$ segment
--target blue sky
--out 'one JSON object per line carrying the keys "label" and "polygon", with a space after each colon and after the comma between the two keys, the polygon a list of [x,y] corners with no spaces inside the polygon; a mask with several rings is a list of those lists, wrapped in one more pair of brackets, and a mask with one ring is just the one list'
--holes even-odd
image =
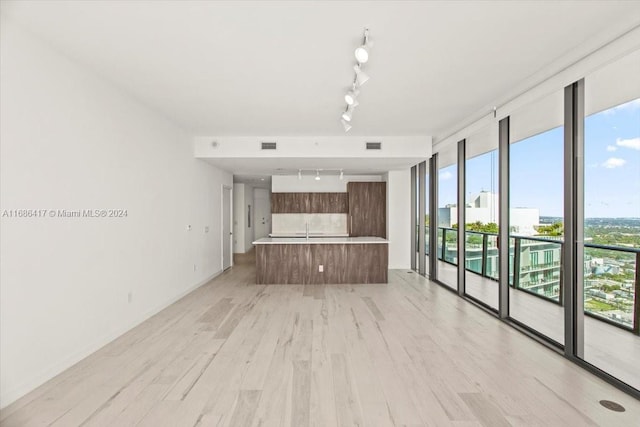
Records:
{"label": "blue sky", "polygon": [[[640,217],[640,98],[585,118],[585,217]],[[563,216],[563,130],[560,126],[511,145],[511,181],[510,202],[512,207],[538,207],[542,216]],[[476,194],[482,190],[497,189],[497,172],[492,175],[491,171],[497,171],[497,154],[486,153],[467,161],[467,195]],[[453,165],[440,170],[439,206],[456,202],[456,180],[457,166]]]}

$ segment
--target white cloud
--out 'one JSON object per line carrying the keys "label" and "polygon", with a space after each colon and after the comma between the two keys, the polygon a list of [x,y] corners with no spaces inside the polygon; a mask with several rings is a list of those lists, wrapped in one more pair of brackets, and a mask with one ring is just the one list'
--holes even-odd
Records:
{"label": "white cloud", "polygon": [[626,139],[622,139],[618,138],[616,141],[616,145],[621,147],[625,147],[637,150],[640,150],[640,137],[635,137],[637,138]]}
{"label": "white cloud", "polygon": [[612,145],[608,145],[606,148],[606,149],[608,152],[612,152],[617,150],[617,147]]}
{"label": "white cloud", "polygon": [[627,110],[632,111],[637,109],[640,108],[640,98],[633,100],[623,104],[618,105],[614,107],[603,111],[603,113],[608,115],[612,115],[619,111],[623,111]]}
{"label": "white cloud", "polygon": [[626,160],[619,158],[612,157],[608,159],[602,164],[603,167],[611,169],[623,166],[626,162]]}
{"label": "white cloud", "polygon": [[453,174],[451,172],[447,171],[446,172],[440,173],[439,178],[441,180],[447,180],[452,178],[453,176]]}

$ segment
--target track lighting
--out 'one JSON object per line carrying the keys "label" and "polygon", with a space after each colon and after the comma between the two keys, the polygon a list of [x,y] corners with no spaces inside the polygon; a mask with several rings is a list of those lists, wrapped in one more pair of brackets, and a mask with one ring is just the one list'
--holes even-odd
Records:
{"label": "track lighting", "polygon": [[319,181],[321,180],[320,171],[324,172],[328,176],[334,176],[339,176],[339,180],[344,180],[344,176],[343,169],[327,169],[321,168],[311,169],[300,168],[298,171],[298,179],[301,180],[303,172],[311,172],[315,171],[316,173],[314,180]]}
{"label": "track lighting", "polygon": [[355,74],[352,84],[352,88],[345,94],[344,99],[347,105],[346,109],[341,115],[341,121],[345,132],[348,132],[352,127],[350,123],[352,118],[353,110],[359,104],[357,97],[359,94],[359,87],[363,85],[369,80],[369,76],[362,71],[362,64],[368,62],[371,48],[373,45],[369,37],[369,30],[365,27],[364,32],[362,45],[356,48],[355,53],[357,64],[353,67]]}
{"label": "track lighting", "polygon": [[368,62],[369,54],[365,45],[356,48],[355,53],[356,60],[360,63],[364,63]]}
{"label": "track lighting", "polygon": [[369,41],[368,30],[369,29],[365,29],[364,33],[364,37],[363,44],[357,48],[354,53],[356,59],[358,63],[363,64],[367,62],[369,58],[369,50],[371,46],[371,42]]}
{"label": "track lighting", "polygon": [[356,85],[354,82],[352,89],[348,91],[346,95],[345,96],[345,102],[349,105],[354,105],[354,106],[358,105],[358,103],[356,98],[359,93],[359,89],[356,89]]}
{"label": "track lighting", "polygon": [[369,80],[369,76],[361,70],[361,66],[359,65],[354,65],[354,70],[356,74],[356,82],[358,86],[362,86],[363,85]]}
{"label": "track lighting", "polygon": [[346,108],[345,112],[343,112],[342,116],[341,116],[344,121],[350,122],[352,118],[353,108],[354,107],[350,106]]}

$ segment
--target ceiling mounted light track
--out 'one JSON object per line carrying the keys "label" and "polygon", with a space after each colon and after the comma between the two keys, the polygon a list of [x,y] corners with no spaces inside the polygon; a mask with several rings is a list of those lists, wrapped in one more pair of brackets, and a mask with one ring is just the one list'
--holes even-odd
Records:
{"label": "ceiling mounted light track", "polygon": [[356,48],[354,53],[357,63],[353,68],[355,73],[351,88],[345,95],[344,99],[347,105],[346,109],[341,115],[341,122],[344,128],[344,132],[348,132],[352,127],[351,122],[354,108],[359,105],[357,98],[360,92],[358,89],[370,79],[368,75],[363,72],[362,68],[362,64],[368,62],[370,56],[370,52],[373,45],[369,35],[369,30],[365,27],[364,32],[362,45]]}
{"label": "ceiling mounted light track", "polygon": [[368,75],[362,71],[361,66],[362,65],[358,64],[353,67],[356,74],[355,77],[355,81],[358,86],[362,86],[363,85],[370,79]]}
{"label": "ceiling mounted light track", "polygon": [[349,90],[345,96],[345,102],[349,105],[357,106],[358,105],[357,96],[359,93],[359,91],[355,82],[354,82],[351,90]]}
{"label": "ceiling mounted light track", "polygon": [[348,122],[350,122],[352,118],[353,108],[353,106],[348,106],[345,111],[342,115],[342,119]]}
{"label": "ceiling mounted light track", "polygon": [[354,53],[356,59],[361,65],[367,62],[369,58],[369,53],[371,46],[372,48],[372,43],[369,38],[368,33],[368,29],[365,28],[364,33],[364,37],[363,44],[357,48]]}
{"label": "ceiling mounted light track", "polygon": [[[321,168],[315,169],[304,169],[300,168],[302,169],[298,169],[298,180],[302,180],[303,176],[303,172],[307,171],[308,172],[315,172],[315,174],[310,174],[315,178],[313,179],[317,181],[321,180],[320,171],[326,176],[333,175],[333,173],[338,172],[339,174],[338,176],[340,180],[344,180],[344,169],[325,169]],[[305,175],[309,177],[309,174]],[[325,172],[329,172],[328,174]]]}

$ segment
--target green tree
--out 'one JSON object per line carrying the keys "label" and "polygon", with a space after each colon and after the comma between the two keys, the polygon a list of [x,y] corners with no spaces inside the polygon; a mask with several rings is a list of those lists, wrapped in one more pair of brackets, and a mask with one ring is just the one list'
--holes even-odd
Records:
{"label": "green tree", "polygon": [[535,228],[539,235],[544,236],[561,236],[564,234],[563,223],[561,222],[556,222],[550,225],[542,225],[535,227]]}
{"label": "green tree", "polygon": [[[497,234],[499,229],[497,224],[492,222],[488,223],[482,223],[480,220],[475,222],[466,224],[465,229],[467,231],[471,231],[487,233],[492,233]],[[458,229],[458,224],[453,224],[451,228]]]}

